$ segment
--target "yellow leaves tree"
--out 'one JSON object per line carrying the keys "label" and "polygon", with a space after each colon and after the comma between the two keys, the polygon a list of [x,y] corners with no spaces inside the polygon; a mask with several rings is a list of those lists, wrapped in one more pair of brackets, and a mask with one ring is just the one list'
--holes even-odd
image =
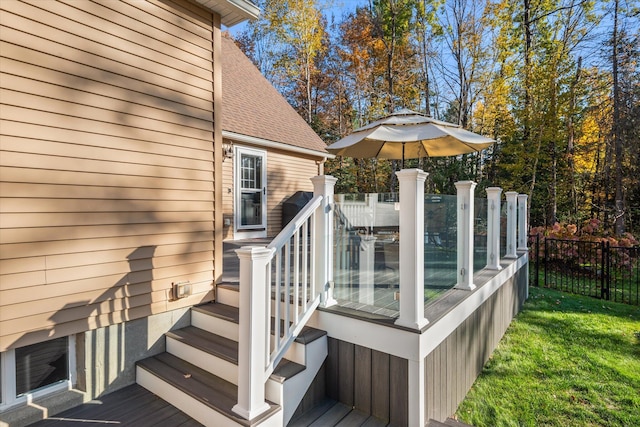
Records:
{"label": "yellow leaves tree", "polygon": [[313,118],[312,93],[313,77],[317,71],[316,60],[324,49],[323,40],[325,33],[323,19],[315,0],[266,0],[264,4],[264,16],[271,31],[281,43],[282,49],[277,53],[276,67],[283,71],[286,77],[298,83],[298,86],[303,88],[304,98],[304,116],[308,123],[311,123]]}

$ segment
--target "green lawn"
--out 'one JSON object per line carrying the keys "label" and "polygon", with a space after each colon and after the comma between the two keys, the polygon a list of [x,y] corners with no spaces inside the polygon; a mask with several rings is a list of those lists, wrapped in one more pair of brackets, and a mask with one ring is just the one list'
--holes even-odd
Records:
{"label": "green lawn", "polygon": [[513,322],[466,398],[458,409],[457,415],[460,420],[475,426],[640,426],[640,307],[624,305],[585,297],[566,294],[548,289],[530,288],[530,297],[523,310]]}

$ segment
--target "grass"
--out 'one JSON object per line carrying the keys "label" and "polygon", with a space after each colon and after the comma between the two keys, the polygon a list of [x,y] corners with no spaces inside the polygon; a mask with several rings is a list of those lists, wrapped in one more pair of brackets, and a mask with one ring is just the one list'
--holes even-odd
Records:
{"label": "grass", "polygon": [[558,291],[531,287],[529,298],[522,311],[511,325],[494,353],[456,413],[460,420],[478,427],[525,426],[640,426],[640,308],[586,297],[564,294]]}

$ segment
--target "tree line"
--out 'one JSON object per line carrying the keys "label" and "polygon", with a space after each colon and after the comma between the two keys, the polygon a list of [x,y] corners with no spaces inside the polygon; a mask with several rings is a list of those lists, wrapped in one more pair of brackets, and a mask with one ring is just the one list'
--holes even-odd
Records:
{"label": "tree line", "polygon": [[[328,145],[355,129],[400,108],[410,108],[495,139],[497,143],[481,153],[445,158],[425,158],[406,161],[404,167],[419,167],[429,172],[425,190],[432,193],[455,194],[454,181],[472,179],[482,188],[495,185],[529,195],[531,225],[552,225],[557,222],[578,223],[595,217],[608,226],[611,232],[619,235],[627,231],[640,231],[640,3],[636,0],[483,0],[372,0],[344,16],[326,16],[327,4],[314,0],[259,0],[263,15],[235,37],[235,41]],[[328,161],[325,171],[338,178],[337,192],[392,192],[398,188],[394,172],[400,163],[391,160],[339,158]]]}

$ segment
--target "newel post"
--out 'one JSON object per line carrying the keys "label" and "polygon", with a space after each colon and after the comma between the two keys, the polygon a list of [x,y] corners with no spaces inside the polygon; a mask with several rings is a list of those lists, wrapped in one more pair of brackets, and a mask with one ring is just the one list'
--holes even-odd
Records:
{"label": "newel post", "polygon": [[477,183],[470,181],[459,181],[454,184],[457,189],[457,280],[456,289],[473,290],[477,287],[473,283],[473,265],[474,253],[473,255],[474,225],[473,219],[474,213],[474,191]]}
{"label": "newel post", "polygon": [[418,169],[406,169],[396,172],[399,183],[400,211],[399,226],[399,255],[400,259],[399,278],[400,297],[399,302],[399,317],[394,324],[416,329],[420,329],[429,323],[424,316],[424,183],[428,173]]}
{"label": "newel post", "polygon": [[245,419],[250,420],[268,410],[269,406],[265,400],[265,368],[269,350],[269,332],[267,316],[267,306],[270,288],[267,282],[267,267],[272,255],[272,250],[265,247],[243,247],[236,251],[240,262],[239,277],[239,317],[238,366],[238,402],[231,410]]}
{"label": "newel post", "polygon": [[487,197],[487,206],[488,212],[487,216],[488,220],[487,229],[487,263],[486,268],[492,270],[501,270],[500,259],[500,213],[502,188],[498,187],[490,187],[486,189]]}
{"label": "newel post", "polygon": [[512,259],[517,258],[516,247],[517,244],[516,239],[516,230],[517,226],[516,219],[517,209],[516,204],[516,200],[518,193],[513,191],[505,192],[507,204],[507,222],[506,251],[505,258]]}
{"label": "newel post", "polygon": [[315,258],[316,267],[315,268],[315,284],[314,295],[321,290],[321,306],[326,307],[337,304],[333,294],[333,245],[334,241],[333,234],[333,205],[334,189],[337,179],[328,175],[321,175],[311,178],[314,189],[314,196],[322,195],[323,197],[319,211],[315,216],[314,234]]}
{"label": "newel post", "polygon": [[528,195],[524,194],[518,194],[517,198],[518,210],[518,234],[517,251],[528,251],[527,242],[528,236],[527,213],[527,203]]}

